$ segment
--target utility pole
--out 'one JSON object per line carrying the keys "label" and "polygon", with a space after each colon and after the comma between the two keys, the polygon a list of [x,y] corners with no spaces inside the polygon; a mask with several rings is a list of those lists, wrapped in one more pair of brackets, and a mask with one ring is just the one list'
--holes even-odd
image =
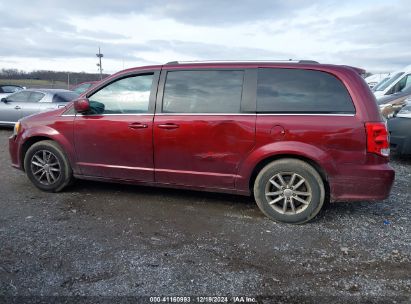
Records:
{"label": "utility pole", "polygon": [[100,80],[102,80],[102,70],[103,72],[101,59],[103,56],[103,55],[100,50],[100,46],[99,49],[98,55],[97,53],[96,55],[99,59],[99,63],[97,63],[98,68],[99,66],[100,76]]}
{"label": "utility pole", "polygon": [[67,72],[67,88],[69,91],[70,87],[70,74],[71,73]]}

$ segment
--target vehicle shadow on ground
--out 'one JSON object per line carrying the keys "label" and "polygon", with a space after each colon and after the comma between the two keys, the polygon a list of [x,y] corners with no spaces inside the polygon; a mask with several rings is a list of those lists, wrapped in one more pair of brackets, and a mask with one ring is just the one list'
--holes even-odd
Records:
{"label": "vehicle shadow on ground", "polygon": [[221,203],[234,204],[240,204],[246,206],[256,204],[251,196],[246,196],[223,193],[215,192],[201,191],[185,189],[180,189],[156,187],[124,184],[117,183],[99,182],[82,180],[78,180],[66,190],[69,192],[74,191],[82,193],[84,192],[104,194],[109,193],[121,193],[130,194],[138,196],[152,196],[153,198],[161,196],[177,199],[182,199],[185,201],[198,201],[199,199]]}
{"label": "vehicle shadow on ground", "polygon": [[[239,211],[252,211],[251,216],[258,216],[260,213],[258,207],[252,197],[221,193],[203,192],[199,191],[152,187],[146,186],[130,185],[89,181],[77,181],[74,185],[69,188],[67,192],[77,192],[81,194],[90,194],[105,197],[109,194],[124,195],[125,198],[135,195],[136,199],[143,196],[149,205],[151,201],[155,201],[161,197],[166,197],[181,206],[201,204],[203,209],[205,204],[210,204],[230,208],[234,207]],[[335,222],[354,217],[374,217],[383,218],[388,217],[393,210],[389,207],[393,204],[388,200],[377,202],[348,202],[326,203],[319,214],[311,223]],[[262,213],[260,217],[265,217]]]}

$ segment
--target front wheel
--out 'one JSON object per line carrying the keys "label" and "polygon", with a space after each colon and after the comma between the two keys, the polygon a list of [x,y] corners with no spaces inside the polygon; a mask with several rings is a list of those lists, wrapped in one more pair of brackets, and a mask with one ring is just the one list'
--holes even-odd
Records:
{"label": "front wheel", "polygon": [[301,224],[310,220],[318,214],[324,204],[325,196],[324,184],[320,175],[312,166],[303,161],[295,159],[280,159],[269,164],[260,171],[255,181],[254,188],[254,194],[257,204],[262,212],[270,218],[275,221],[296,224]]}
{"label": "front wheel", "polygon": [[34,144],[28,149],[24,159],[24,165],[26,173],[31,182],[38,188],[44,191],[51,192],[59,192],[71,182],[73,178],[72,175],[72,170],[69,162],[63,150],[56,142],[49,140],[41,141]]}

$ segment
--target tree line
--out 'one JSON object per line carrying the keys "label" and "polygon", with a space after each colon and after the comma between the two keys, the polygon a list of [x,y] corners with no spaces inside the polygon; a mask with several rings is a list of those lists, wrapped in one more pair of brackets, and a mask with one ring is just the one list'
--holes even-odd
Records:
{"label": "tree line", "polygon": [[[70,84],[76,84],[88,81],[95,81],[100,80],[100,73],[70,72],[60,71],[38,70],[27,72],[22,70],[14,69],[4,69],[4,68],[0,70],[0,79],[6,79],[10,80],[25,79],[46,80],[54,82],[58,81],[67,83],[68,80],[70,80]],[[109,75],[107,74],[103,74],[103,79]]]}

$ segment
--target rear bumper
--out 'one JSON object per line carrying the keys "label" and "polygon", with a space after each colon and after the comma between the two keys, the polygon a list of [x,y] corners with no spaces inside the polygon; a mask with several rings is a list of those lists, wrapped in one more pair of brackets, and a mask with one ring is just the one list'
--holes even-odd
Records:
{"label": "rear bumper", "polygon": [[330,179],[331,201],[363,201],[381,200],[385,199],[389,196],[395,177],[395,172],[389,164],[373,164],[371,165],[348,165],[338,169],[338,175]]}

